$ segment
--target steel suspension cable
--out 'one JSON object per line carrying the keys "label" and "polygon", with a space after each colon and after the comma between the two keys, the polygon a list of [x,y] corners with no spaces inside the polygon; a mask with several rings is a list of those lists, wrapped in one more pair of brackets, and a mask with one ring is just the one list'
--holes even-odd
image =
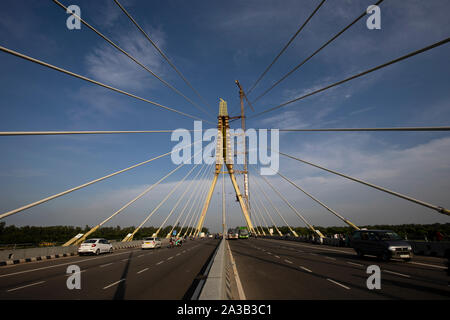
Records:
{"label": "steel suspension cable", "polygon": [[[199,184],[197,184],[191,192],[189,196],[175,222],[172,228],[168,234],[167,233],[166,238],[169,238],[171,234],[172,234],[178,223],[185,211],[185,210],[190,202],[197,189],[198,185]],[[206,167],[202,167],[200,171],[201,171],[204,170],[200,177],[199,181],[200,180],[202,180],[207,170],[205,170],[203,169],[207,169],[207,165]],[[198,178],[196,177],[195,177],[194,180]],[[181,233],[181,229],[180,232],[178,233]]]}
{"label": "steel suspension cable", "polygon": [[[130,201],[128,202],[118,210],[113,213],[113,214],[86,233],[79,239],[74,243],[80,243],[84,241],[87,237],[98,229],[107,222],[120,213],[125,209],[142,197],[149,192],[174,173],[184,166],[184,163],[182,163],[159,180],[155,183],[151,185],[142,192],[137,196]],[[193,155],[191,158],[192,159]]]}
{"label": "steel suspension cable", "polygon": [[412,202],[434,210],[442,214],[450,215],[450,211],[448,209],[425,202],[396,192],[376,185],[344,174],[324,167],[290,155],[280,152],[278,153],[287,157],[320,169],[334,174],[359,183],[398,197]]}
{"label": "steel suspension cable", "polygon": [[[186,194],[190,189],[190,188],[195,180],[202,170],[205,165],[204,163],[202,166],[195,176],[189,183],[185,190],[179,198],[159,228],[156,232],[156,236],[158,235],[161,230],[164,226],[167,221],[171,216],[178,206],[183,199]],[[198,163],[197,165],[194,166],[198,166]]]}
{"label": "steel suspension cable", "polygon": [[[259,225],[259,231],[258,231],[260,234],[265,235],[264,228],[263,230],[263,226],[259,217],[261,213],[261,210],[260,212],[259,207],[256,207],[256,210],[253,210],[254,215],[255,219],[255,220]],[[258,226],[257,227],[258,229]]]}
{"label": "steel suspension cable", "polygon": [[[10,131],[0,132],[0,136],[17,136],[38,135],[56,135],[89,134],[121,134],[144,133],[170,133],[175,131],[175,129],[170,130],[141,130],[121,131],[117,130],[113,131]],[[192,132],[197,131],[201,131],[199,130],[186,130]]]}
{"label": "steel suspension cable", "polygon": [[360,230],[360,228],[347,219],[345,218],[334,210],[329,207],[312,195],[299,186],[289,179],[280,173],[276,172],[278,175],[295,187],[301,191],[310,198],[319,204],[327,210],[336,216],[347,224],[351,227],[357,230]]}
{"label": "steel suspension cable", "polygon": [[[253,194],[255,194],[254,198],[259,201],[260,205],[262,206],[266,214],[269,218],[271,221],[273,225],[276,229],[279,235],[282,236],[284,236],[283,235],[278,228],[273,219],[269,213],[269,211],[265,205],[264,203],[256,192]],[[254,184],[257,186],[259,185]],[[258,188],[259,190],[259,187]]]}
{"label": "steel suspension cable", "polygon": [[[350,131],[348,132],[369,131],[450,131],[450,126],[439,126],[433,127],[427,126],[429,127],[400,127],[368,128],[330,128],[308,129],[276,129],[282,132],[339,132],[343,132]],[[255,130],[261,130],[260,128]]]}
{"label": "steel suspension cable", "polygon": [[120,3],[116,0],[114,0],[115,2],[124,13],[140,31],[153,46],[158,52],[168,63],[176,72],[182,79],[194,92],[202,101],[202,102],[210,108],[212,108],[199,93],[190,83],[185,77],[178,69],[170,60],[167,56],[156,44],[140,26],[136,21]]}
{"label": "steel suspension cable", "polygon": [[[201,214],[202,210],[202,203],[204,204],[208,194],[209,189],[208,187],[211,183],[211,181],[207,181],[203,194],[200,196],[196,211],[198,212],[196,214],[194,210],[193,214],[193,218],[195,213],[195,218],[193,222],[194,222],[190,231],[189,236],[193,236],[195,237],[202,231],[196,229],[196,224],[197,226],[200,219]],[[206,217],[206,212],[205,214],[205,219]],[[189,229],[190,228],[186,229],[189,230]]]}
{"label": "steel suspension cable", "polygon": [[[194,219],[194,223],[191,230],[192,235],[195,237],[200,233],[203,227],[205,220],[203,222],[201,228],[197,230],[197,227],[199,223],[201,216],[204,204],[205,204],[207,197],[208,199],[209,187],[213,179],[214,179],[214,175],[207,183],[202,197],[201,197],[197,208],[198,214],[196,214],[196,218]],[[206,211],[205,214],[204,219],[206,219]],[[214,165],[214,169],[215,171],[215,167]]]}
{"label": "steel suspension cable", "polygon": [[[292,69],[280,79],[255,99],[253,102],[254,103],[264,96],[265,95],[288,77],[297,70],[308,61],[323,49],[336,39],[352,26],[367,14],[366,9],[364,12],[348,25],[343,29],[326,42],[309,56],[296,66]],[[381,4],[384,0],[380,0],[374,5],[378,5]]]}
{"label": "steel suspension cable", "polygon": [[[209,181],[207,178],[203,183],[198,192],[198,197],[193,201],[189,211],[183,224],[180,230],[182,230],[184,227],[186,225],[186,229],[184,233],[183,232],[183,237],[186,236],[191,226],[192,221],[195,215],[195,211],[196,210],[192,211],[194,207],[198,207],[198,203],[200,202],[202,197],[206,192]],[[188,220],[190,221],[185,225],[187,221]],[[192,233],[192,230],[189,235],[189,237]]]}
{"label": "steel suspension cable", "polygon": [[[263,194],[267,201],[268,200],[272,207],[277,213],[289,229],[295,236],[298,236],[296,233],[281,214],[281,213],[278,208],[274,205],[272,201],[268,196],[264,190],[259,184],[256,178],[252,179],[263,193]],[[309,225],[308,223],[307,226]]]}
{"label": "steel suspension cable", "polygon": [[4,52],[23,59],[52,69],[71,76],[103,87],[116,92],[136,99],[153,105],[162,108],[182,115],[193,119],[200,120],[213,124],[213,122],[209,121],[203,119],[183,112],[160,104],[127,92],[122,90],[89,78],[75,73],[53,65],[20,53],[16,51],[7,48],[0,45],[0,51]]}
{"label": "steel suspension cable", "polygon": [[[121,170],[114,172],[110,174],[75,187],[62,192],[37,201],[21,207],[7,212],[0,215],[0,220],[6,217],[33,207],[62,196],[64,195],[83,188],[93,184],[100,181],[104,180],[119,174],[130,170],[148,163],[168,155],[175,152],[180,150],[184,148],[178,148],[166,153],[150,159]],[[190,146],[197,143],[202,141],[197,141],[187,146]]]}
{"label": "steel suspension cable", "polygon": [[274,59],[264,71],[256,81],[251,87],[248,92],[249,95],[252,91],[269,70],[275,63],[278,59],[284,52],[298,35],[319,9],[323,4],[326,0],[322,0],[319,4],[306,20],[299,28],[296,32],[290,39],[288,42],[282,49]]}
{"label": "steel suspension cable", "polygon": [[[363,128],[328,128],[306,129],[282,129],[276,128],[281,132],[334,132],[347,131],[351,132],[366,131],[450,131],[450,126],[440,126],[432,127],[429,126],[425,127],[407,127]],[[169,133],[174,131],[175,129],[169,130],[136,130],[122,131],[118,130],[110,131],[6,131],[0,132],[0,136],[15,136],[38,135],[61,135],[84,134],[123,134],[146,133]],[[191,132],[200,131],[198,130],[187,130]],[[255,130],[261,130],[260,128]]]}
{"label": "steel suspension cable", "polygon": [[[99,31],[92,26],[79,16],[73,12],[70,14],[80,21],[86,26],[93,31],[102,38],[115,48],[125,55],[130,59],[149,73],[169,88],[182,97],[191,104],[198,109],[208,114],[208,112],[199,106],[173,86],[164,80],[143,64],[130,54],[120,47],[115,43]],[[66,6],[65,6],[57,0],[51,0],[56,4],[65,10],[65,12],[70,12]]]}
{"label": "steel suspension cable", "polygon": [[292,100],[286,102],[279,105],[265,110],[248,118],[253,118],[286,106],[292,103],[324,91],[342,84],[360,77],[370,73],[401,61],[419,54],[448,43],[450,41],[450,37],[440,41],[421,49],[415,51],[395,59],[362,72],[344,79],[322,88],[301,96]]}
{"label": "steel suspension cable", "polygon": [[198,165],[195,165],[183,178],[183,179],[178,182],[175,186],[163,199],[149,214],[142,222],[133,232],[129,238],[128,236],[122,241],[131,241],[136,233],[140,230],[140,229],[153,215],[170,197],[178,188],[184,181],[192,172],[196,167]]}
{"label": "steel suspension cable", "polygon": [[[262,219],[260,219],[262,216],[261,210],[260,209],[258,205],[257,205],[255,201],[253,201],[255,210],[254,209],[255,217],[258,217],[258,219],[260,226],[261,231],[262,229],[262,234],[265,235],[266,235],[264,231],[264,227],[262,223],[261,224]],[[258,215],[255,214],[258,212]],[[267,225],[266,223],[266,227],[268,227]]]}
{"label": "steel suspension cable", "polygon": [[279,191],[279,190],[274,187],[273,184],[268,181],[264,176],[260,175],[261,177],[272,189],[288,206],[303,222],[309,229],[316,233],[318,233],[317,232],[313,226],[306,220],[294,206],[290,204],[290,203]]}

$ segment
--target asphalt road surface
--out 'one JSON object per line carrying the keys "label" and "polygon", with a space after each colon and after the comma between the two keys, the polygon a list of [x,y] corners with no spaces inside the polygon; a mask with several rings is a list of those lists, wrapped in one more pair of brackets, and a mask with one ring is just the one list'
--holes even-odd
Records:
{"label": "asphalt road surface", "polygon": [[[369,256],[358,258],[351,248],[344,248],[289,241],[264,239],[259,239],[250,239],[228,240],[236,263],[237,270],[245,295],[247,299],[282,299],[286,300],[297,299],[342,299],[346,300],[357,299],[450,299],[449,278],[446,273],[445,260],[440,258],[416,256],[409,262],[394,260],[383,262]],[[381,272],[381,289],[369,290],[366,283],[368,278],[371,274],[366,273],[368,265],[379,265]]]}
{"label": "asphalt road surface", "polygon": [[[182,247],[145,250],[139,249],[117,250],[113,253],[96,256],[78,256],[0,267],[0,299],[107,299],[182,299],[192,284],[194,280],[217,246],[218,240],[210,239],[198,240],[185,242]],[[69,265],[78,265],[81,270],[81,289],[68,289],[66,283],[69,276],[66,272]]]}

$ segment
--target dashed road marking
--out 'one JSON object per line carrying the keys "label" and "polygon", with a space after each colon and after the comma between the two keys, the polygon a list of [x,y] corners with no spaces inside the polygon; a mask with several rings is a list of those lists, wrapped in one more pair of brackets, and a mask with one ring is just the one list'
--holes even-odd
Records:
{"label": "dashed road marking", "polygon": [[363,267],[364,265],[356,263],[350,262],[347,261],[347,263],[352,265],[359,266]]}
{"label": "dashed road marking", "polygon": [[172,256],[168,258],[166,259],[169,260],[173,259],[173,256]]}
{"label": "dashed road marking", "polygon": [[27,285],[15,288],[7,290],[7,292],[10,292],[25,288],[32,286],[41,284],[45,282],[46,281],[42,281],[38,282]]}
{"label": "dashed road marking", "polygon": [[279,258],[281,258],[277,255],[274,255],[274,257]]}
{"label": "dashed road marking", "polygon": [[150,269],[148,268],[146,268],[138,272],[136,273],[139,274],[148,270]]}
{"label": "dashed road marking", "polygon": [[408,262],[408,264],[413,264],[426,266],[435,267],[433,268],[447,269],[446,267],[434,265],[422,263],[414,262]]}
{"label": "dashed road marking", "polygon": [[120,279],[120,280],[113,283],[103,288],[104,290],[116,285],[120,283],[121,282],[125,281],[127,279]]}
{"label": "dashed road marking", "polygon": [[100,265],[100,268],[102,268],[113,264],[114,263],[110,263],[106,264]]}
{"label": "dashed road marking", "polygon": [[411,277],[408,275],[395,272],[387,270],[381,270],[384,272],[392,274],[401,276],[409,278]]}
{"label": "dashed road marking", "polygon": [[312,273],[313,272],[309,269],[305,267],[301,266],[300,267],[301,269],[308,272]]}
{"label": "dashed road marking", "polygon": [[159,265],[163,263],[165,261],[161,261],[156,264],[157,265]]}
{"label": "dashed road marking", "polygon": [[331,279],[327,278],[327,280],[335,284],[348,290],[350,290],[350,288],[342,284]]}
{"label": "dashed road marking", "polygon": [[286,259],[284,261],[290,264],[294,263],[293,262]]}

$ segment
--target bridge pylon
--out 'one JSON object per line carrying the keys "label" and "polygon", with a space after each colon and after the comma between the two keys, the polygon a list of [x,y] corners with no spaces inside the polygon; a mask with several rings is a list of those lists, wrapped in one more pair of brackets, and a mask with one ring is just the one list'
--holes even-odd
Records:
{"label": "bridge pylon", "polygon": [[[229,117],[227,109],[227,102],[220,98],[218,121],[218,132],[216,148],[216,160],[214,177],[206,198],[197,224],[196,231],[193,235],[197,236],[199,232],[201,232],[205,218],[217,181],[219,174],[227,174],[229,175],[242,211],[242,212],[250,233],[257,234],[254,228],[250,217],[248,208],[243,195],[240,190],[234,174],[234,163],[230,140],[229,125]],[[225,167],[223,171],[221,171],[222,167]]]}

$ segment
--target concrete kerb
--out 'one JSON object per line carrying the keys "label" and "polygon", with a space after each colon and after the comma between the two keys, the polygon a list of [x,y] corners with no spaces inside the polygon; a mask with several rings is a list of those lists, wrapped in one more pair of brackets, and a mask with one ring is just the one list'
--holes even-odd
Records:
{"label": "concrete kerb", "polygon": [[[78,246],[70,246],[66,247],[58,246],[53,247],[31,248],[24,249],[10,250],[4,250],[0,251],[0,266],[10,265],[28,262],[32,262],[37,261],[77,255]],[[113,250],[118,250],[128,248],[133,248],[138,247],[142,244],[142,240],[136,240],[129,242],[112,242]]]}
{"label": "concrete kerb", "polygon": [[225,268],[226,264],[225,245],[226,240],[222,240],[220,244],[214,259],[213,263],[209,272],[207,278],[200,295],[199,300],[226,300],[225,285]]}

